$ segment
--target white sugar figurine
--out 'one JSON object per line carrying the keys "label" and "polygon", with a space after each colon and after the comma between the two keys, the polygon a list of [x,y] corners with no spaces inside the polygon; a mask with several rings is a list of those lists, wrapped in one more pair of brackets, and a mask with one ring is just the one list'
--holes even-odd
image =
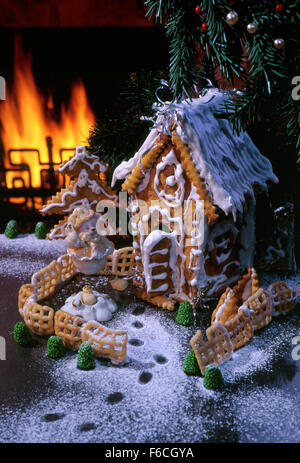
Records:
{"label": "white sugar figurine", "polygon": [[104,322],[110,320],[117,309],[117,305],[108,295],[100,293],[94,290],[89,286],[84,286],[80,292],[67,298],[65,303],[61,310],[72,314],[73,315],[81,317],[85,321],[95,320],[99,322]]}
{"label": "white sugar figurine", "polygon": [[80,207],[75,209],[69,218],[66,227],[66,236],[65,240],[67,244],[67,252],[72,259],[74,264],[82,274],[93,274],[97,273],[104,268],[108,256],[114,251],[114,244],[104,236],[99,235],[96,229],[96,225],[99,215],[90,208]]}

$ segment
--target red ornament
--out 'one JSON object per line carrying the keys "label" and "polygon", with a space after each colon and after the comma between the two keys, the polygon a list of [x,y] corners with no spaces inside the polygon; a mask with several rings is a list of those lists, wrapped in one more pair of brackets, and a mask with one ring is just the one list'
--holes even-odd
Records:
{"label": "red ornament", "polygon": [[281,3],[280,3],[276,5],[275,9],[277,13],[279,13],[283,11],[284,9],[284,5]]}
{"label": "red ornament", "polygon": [[203,22],[205,23],[202,23],[201,28],[204,33],[206,31],[208,27],[207,22]]}
{"label": "red ornament", "polygon": [[198,15],[202,14],[201,13],[201,9],[200,5],[197,5],[195,8],[195,13]]}

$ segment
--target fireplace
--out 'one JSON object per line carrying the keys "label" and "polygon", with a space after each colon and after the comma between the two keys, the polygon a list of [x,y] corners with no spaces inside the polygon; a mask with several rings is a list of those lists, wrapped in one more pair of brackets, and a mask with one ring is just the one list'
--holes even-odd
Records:
{"label": "fireplace", "polygon": [[57,116],[54,112],[53,95],[48,91],[47,99],[38,89],[33,74],[30,55],[23,52],[20,37],[15,39],[13,84],[6,92],[6,100],[0,105],[1,135],[2,145],[1,168],[1,200],[14,204],[24,205],[33,209],[39,209],[47,197],[51,196],[59,188],[65,186],[66,180],[63,176],[56,173],[55,168],[68,158],[74,150],[75,146],[83,142],[88,136],[90,128],[95,124],[95,116],[89,105],[82,79],[71,83],[70,101],[66,105],[62,104]]}
{"label": "fireplace", "polygon": [[[39,212],[42,205],[57,191],[68,184],[69,180],[55,170],[63,162],[69,158],[77,145],[86,144],[90,129],[94,126],[96,119],[100,119],[103,107],[113,101],[118,92],[120,86],[131,73],[141,68],[157,69],[167,65],[167,49],[163,32],[156,28],[74,28],[30,29],[15,30],[0,30],[0,38],[7,43],[6,52],[0,70],[6,81],[6,100],[0,102],[0,232],[3,233],[7,220],[18,219],[20,232],[29,232],[33,230],[34,223],[41,218]],[[107,44],[99,53],[99,62],[94,56],[93,44]],[[141,41],[145,43],[145,55],[141,56],[136,48]],[[58,220],[55,216],[43,220],[49,221],[49,227]],[[164,51],[158,59],[155,50],[158,45]],[[114,43],[118,43],[118,50],[114,49]]]}

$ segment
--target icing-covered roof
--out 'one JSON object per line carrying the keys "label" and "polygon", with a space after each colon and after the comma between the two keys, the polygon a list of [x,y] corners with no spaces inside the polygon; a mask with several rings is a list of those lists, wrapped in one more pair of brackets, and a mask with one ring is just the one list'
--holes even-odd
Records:
{"label": "icing-covered roof", "polygon": [[274,175],[270,161],[262,155],[245,131],[241,130],[239,134],[233,133],[232,124],[229,120],[216,117],[216,113],[222,110],[226,99],[230,98],[229,93],[215,89],[209,89],[205,96],[178,104],[166,105],[156,121],[156,125],[151,131],[141,148],[129,161],[122,162],[115,170],[112,181],[113,186],[117,179],[124,179],[128,177],[148,150],[152,148],[160,133],[165,119],[170,120],[170,112],[176,123],[176,132],[188,146],[195,166],[201,178],[205,180],[205,185],[213,203],[227,214],[231,212],[235,218],[238,211],[242,211],[246,193],[254,198],[254,186],[258,185],[263,189],[267,189],[267,181],[278,182],[278,178]]}

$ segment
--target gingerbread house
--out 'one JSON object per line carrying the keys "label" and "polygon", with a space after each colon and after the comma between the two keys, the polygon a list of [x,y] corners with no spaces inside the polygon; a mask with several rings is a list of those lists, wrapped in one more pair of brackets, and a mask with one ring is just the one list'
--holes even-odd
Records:
{"label": "gingerbread house", "polygon": [[48,215],[57,214],[63,217],[54,227],[48,235],[48,239],[52,239],[65,238],[65,226],[69,216],[75,208],[82,206],[86,208],[90,208],[95,211],[100,200],[106,200],[114,203],[117,207],[118,199],[116,194],[107,183],[105,174],[109,166],[102,163],[98,157],[88,152],[85,146],[78,146],[69,160],[64,163],[57,169],[60,174],[63,174],[71,178],[69,185],[64,188],[51,198],[41,210],[42,215]]}
{"label": "gingerbread house", "polygon": [[[173,311],[175,301],[198,299],[201,289],[206,288],[207,296],[217,296],[229,285],[235,283],[241,276],[246,267],[252,267],[255,244],[255,195],[257,191],[267,190],[269,182],[278,182],[269,160],[260,153],[246,132],[241,130],[239,134],[233,133],[232,123],[219,115],[229,96],[227,92],[211,88],[205,95],[199,98],[179,103],[166,104],[160,110],[155,124],[141,148],[130,160],[122,162],[113,173],[112,188],[117,180],[122,180],[122,191],[128,193],[132,220],[132,229],[136,271],[141,277],[140,297]],[[189,237],[186,232],[185,215],[176,213],[186,207],[192,207]],[[199,204],[204,206],[199,210]]]}

